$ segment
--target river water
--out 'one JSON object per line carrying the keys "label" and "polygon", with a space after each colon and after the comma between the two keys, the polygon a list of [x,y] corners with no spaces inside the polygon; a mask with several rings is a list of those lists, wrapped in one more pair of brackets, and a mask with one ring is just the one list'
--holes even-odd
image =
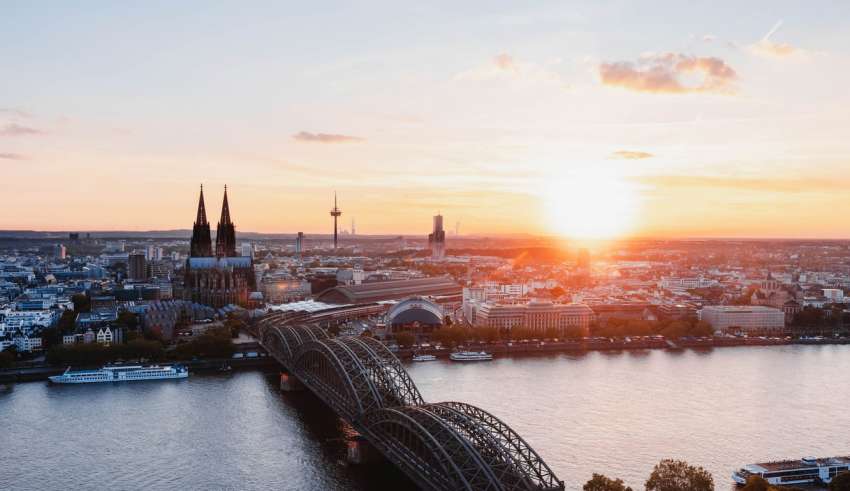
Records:
{"label": "river water", "polygon": [[[457,400],[475,404],[498,416],[520,433],[546,460],[569,489],[579,489],[594,471],[621,478],[639,490],[656,462],[667,457],[683,459],[711,470],[719,489],[731,489],[729,473],[745,463],[805,456],[850,455],[850,392],[846,382],[850,367],[850,346],[729,347],[707,351],[646,351],[497,359],[493,362],[464,364],[442,361],[409,365],[409,371],[427,401]],[[0,392],[0,489],[406,489],[410,484],[388,465],[355,467],[344,464],[344,426],[309,393],[280,394],[275,373],[247,372],[227,374],[194,374],[189,380],[77,386],[50,386],[45,383],[23,383]]]}

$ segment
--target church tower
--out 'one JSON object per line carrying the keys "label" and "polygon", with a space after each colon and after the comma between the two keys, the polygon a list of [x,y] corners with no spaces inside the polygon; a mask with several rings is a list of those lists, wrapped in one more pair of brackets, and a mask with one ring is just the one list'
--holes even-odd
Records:
{"label": "church tower", "polygon": [[212,245],[211,240],[210,225],[207,220],[206,215],[203,191],[203,187],[201,184],[201,188],[196,220],[193,226],[193,231],[190,243],[190,257],[208,257],[212,256]]}
{"label": "church tower", "polygon": [[225,186],[221,217],[217,227],[216,248],[216,256],[221,257],[237,257],[236,250],[235,227],[231,220],[230,216],[226,184]]}

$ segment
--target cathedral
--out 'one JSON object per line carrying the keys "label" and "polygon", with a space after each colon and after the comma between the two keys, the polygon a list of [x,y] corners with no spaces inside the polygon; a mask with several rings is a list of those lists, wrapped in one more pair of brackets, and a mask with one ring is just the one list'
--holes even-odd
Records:
{"label": "cathedral", "polygon": [[184,299],[219,308],[229,304],[244,306],[248,304],[249,293],[256,289],[254,271],[251,257],[236,256],[235,226],[231,220],[226,187],[225,187],[221,216],[216,231],[215,249],[213,252],[210,225],[207,221],[203,191],[202,187],[195,221],[190,242],[190,256],[187,260],[185,270],[183,292]]}

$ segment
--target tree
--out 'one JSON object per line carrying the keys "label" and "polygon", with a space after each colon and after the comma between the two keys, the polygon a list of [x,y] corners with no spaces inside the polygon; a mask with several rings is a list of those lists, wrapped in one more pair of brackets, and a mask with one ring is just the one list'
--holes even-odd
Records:
{"label": "tree", "polygon": [[396,342],[399,346],[403,348],[407,348],[413,345],[415,341],[415,336],[411,333],[406,331],[402,331],[397,333],[394,335]]}
{"label": "tree", "polygon": [[753,475],[748,478],[745,486],[741,489],[744,491],[771,491],[776,488],[773,488],[765,479],[760,476]]}
{"label": "tree", "polygon": [[78,313],[85,312],[90,312],[91,306],[90,298],[86,295],[81,293],[72,296],[71,299],[74,305],[74,311]]}
{"label": "tree", "polygon": [[0,352],[0,368],[9,368],[13,366],[15,361],[15,356],[12,351],[8,349]]}
{"label": "tree", "polygon": [[829,488],[830,491],[850,491],[850,472],[842,472],[835,476],[830,483]]}
{"label": "tree", "polygon": [[645,485],[646,491],[714,491],[714,485],[713,478],[709,472],[702,468],[689,465],[687,462],[669,459],[665,459],[657,464]]}
{"label": "tree", "polygon": [[43,348],[47,349],[48,348],[55,345],[62,345],[62,334],[58,328],[54,327],[50,327],[42,330],[41,335]]}
{"label": "tree", "polygon": [[69,333],[73,331],[75,327],[75,323],[76,313],[71,310],[64,310],[57,324],[58,329],[63,333]]}
{"label": "tree", "polygon": [[583,487],[583,491],[632,491],[632,488],[626,487],[621,479],[612,479],[602,475],[594,473],[592,479],[587,482]]}
{"label": "tree", "polygon": [[138,326],[138,319],[137,315],[129,311],[121,311],[118,315],[117,319],[115,322],[117,325],[125,327],[130,330],[135,330]]}

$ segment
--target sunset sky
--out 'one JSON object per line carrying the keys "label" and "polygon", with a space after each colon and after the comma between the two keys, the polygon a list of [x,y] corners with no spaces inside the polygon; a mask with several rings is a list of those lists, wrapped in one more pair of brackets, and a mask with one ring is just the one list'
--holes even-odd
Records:
{"label": "sunset sky", "polygon": [[359,233],[428,233],[431,216],[441,210],[450,229],[459,221],[462,234],[522,232],[574,236],[850,237],[850,2],[623,2],[486,2],[3,2],[0,6],[0,181],[0,229],[73,230],[148,230],[192,227],[199,183],[204,183],[210,220],[216,222],[224,183],[238,231],[328,233],[334,189],[339,193],[343,227],[355,216]]}

